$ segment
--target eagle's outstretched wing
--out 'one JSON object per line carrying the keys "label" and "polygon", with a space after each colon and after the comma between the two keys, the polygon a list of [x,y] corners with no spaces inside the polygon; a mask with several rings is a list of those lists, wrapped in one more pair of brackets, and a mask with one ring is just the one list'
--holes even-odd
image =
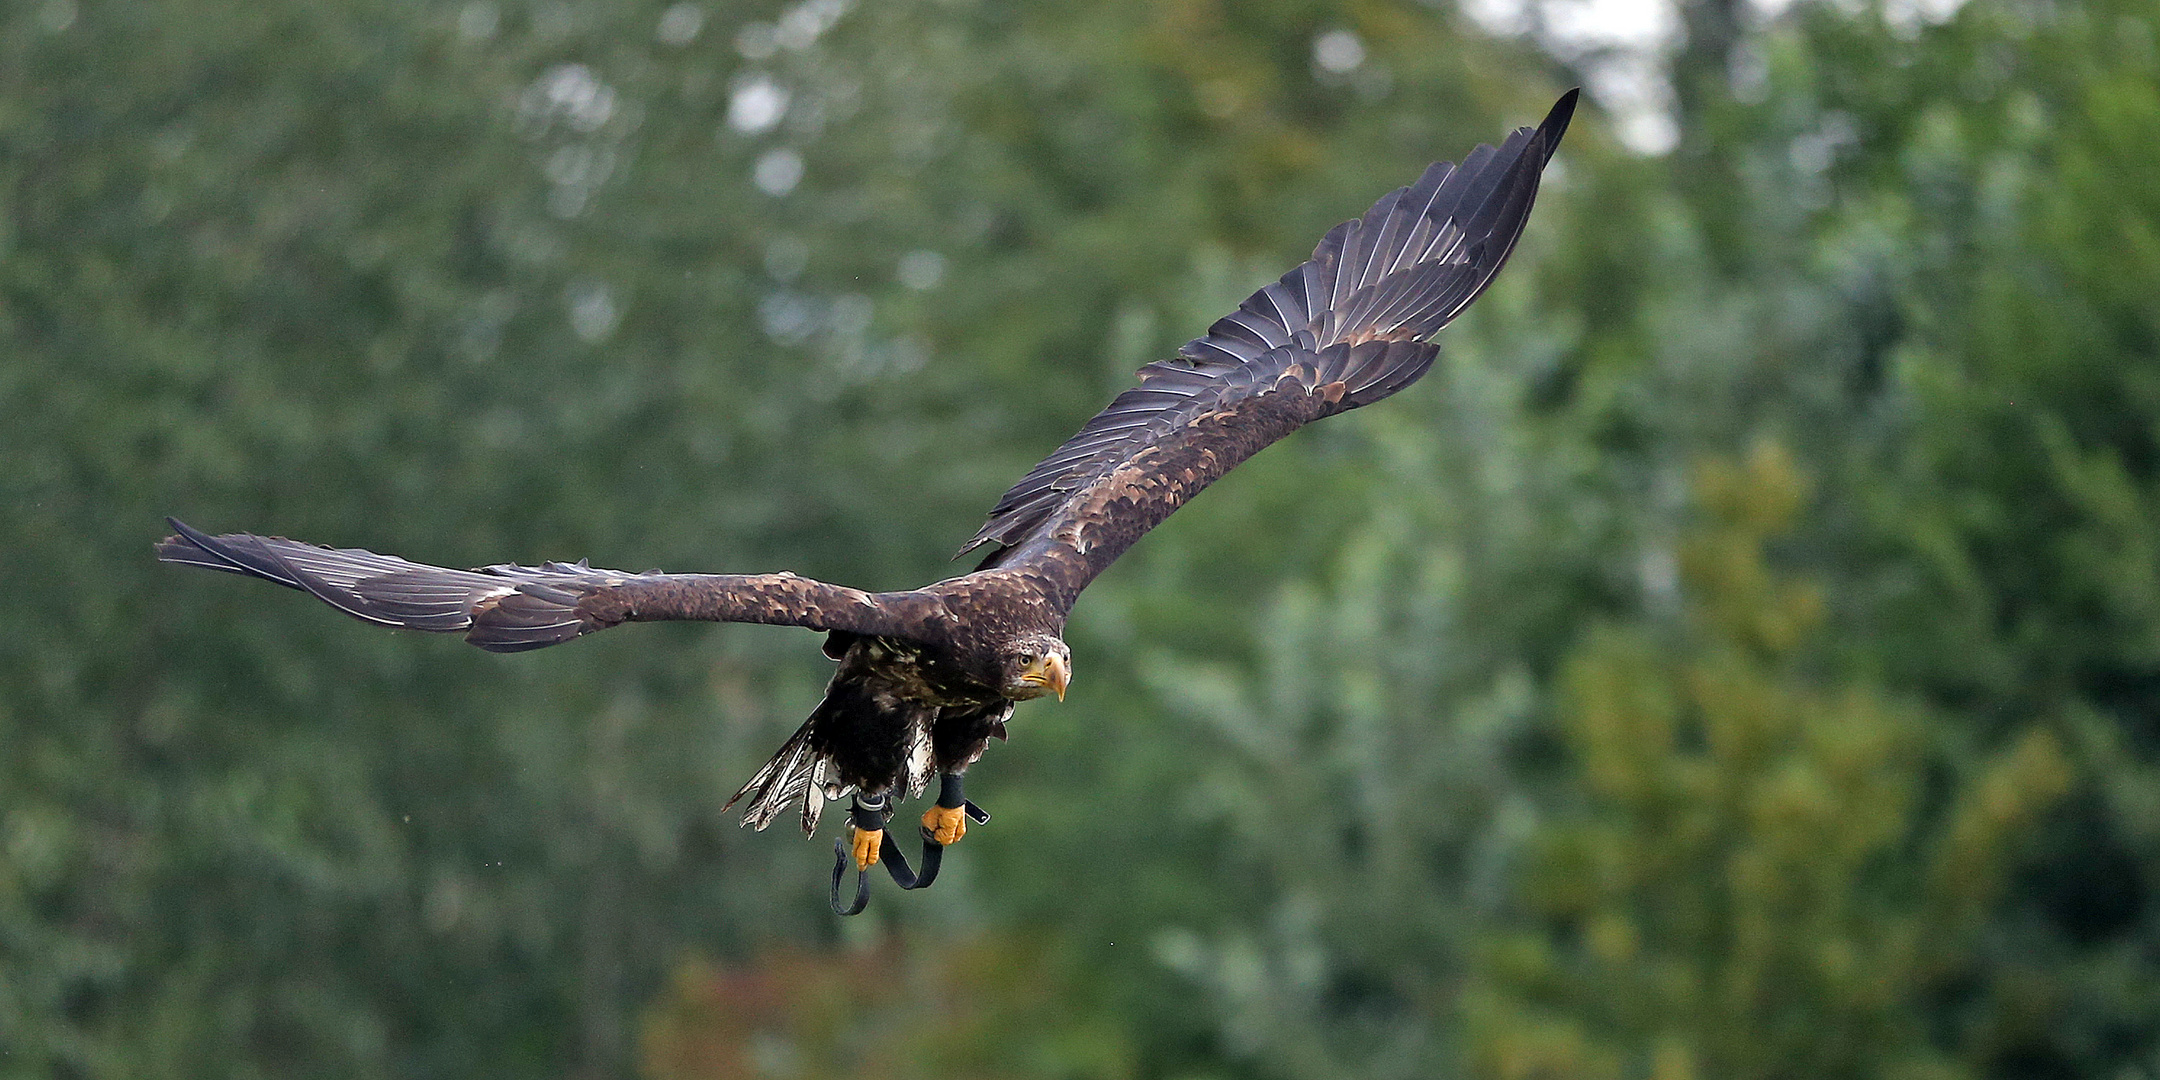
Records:
{"label": "eagle's outstretched wing", "polygon": [[1430,368],[1439,348],[1428,340],[1480,295],[1507,259],[1527,220],[1542,174],[1572,116],[1579,92],[1570,90],[1537,127],[1517,129],[1498,149],[1481,144],[1458,166],[1436,163],[1414,184],[1385,195],[1365,215],[1331,229],[1308,261],[1259,291],[1171,359],[1141,368],[1139,385],[1124,393],[1004,495],[962,553],[985,544],[999,545],[983,566],[1037,569],[1062,587],[1066,604],[1101,569],[1198,491],[1256,451],[1311,420],[1377,401],[1407,386]]}
{"label": "eagle's outstretched wing", "polygon": [[869,635],[916,636],[936,602],[920,593],[867,593],[785,573],[761,575],[678,575],[655,572],[636,574],[554,562],[533,568],[507,564],[462,571],[430,566],[358,549],[335,549],[276,537],[236,534],[209,536],[169,518],[176,534],[157,544],[160,560],[258,577],[304,591],[357,618],[381,625],[466,634],[466,641],[494,652],[516,652],[555,644],[627,621],[693,620],[780,624]]}

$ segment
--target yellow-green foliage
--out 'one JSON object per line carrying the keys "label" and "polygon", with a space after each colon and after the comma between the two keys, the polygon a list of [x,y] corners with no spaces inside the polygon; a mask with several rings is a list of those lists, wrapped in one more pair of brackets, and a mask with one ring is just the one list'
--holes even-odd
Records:
{"label": "yellow-green foliage", "polygon": [[1678,552],[1685,616],[1668,641],[1639,626],[1593,629],[1567,662],[1562,681],[1561,729],[1576,768],[1582,807],[1545,827],[1523,887],[1539,926],[1496,941],[1481,958],[1466,1005],[1475,1070],[1505,1080],[1545,1077],[1950,1077],[1970,1075],[1955,1046],[1939,1045],[1921,1025],[1914,1001],[1959,973],[2021,840],[2071,783],[2070,767],[2052,735],[2036,728],[1953,785],[1947,800],[1929,787],[1930,755],[1918,712],[1863,680],[1824,675],[1811,662],[1825,605],[1807,579],[1778,570],[1768,552],[1808,505],[1808,483],[1782,446],[1763,442],[1742,461],[1711,461],[1697,468],[1693,488],[1701,518]]}

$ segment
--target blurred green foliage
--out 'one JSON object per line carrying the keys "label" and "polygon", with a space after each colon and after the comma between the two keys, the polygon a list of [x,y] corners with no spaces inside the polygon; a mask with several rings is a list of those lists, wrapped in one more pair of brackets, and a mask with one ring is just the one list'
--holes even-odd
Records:
{"label": "blurred green foliage", "polygon": [[0,1077],[948,1075],[1101,1077],[2140,1076],[2160,1062],[2160,10],[2147,0],[1976,0],[1936,19],[1909,5],[1799,2],[1772,19],[1735,0],[1689,0],[1670,56],[1678,144],[1657,157],[1622,151],[1594,111],[1579,118],[1511,270],[1448,337],[1444,364],[1402,398],[1302,433],[1237,471],[1107,573],[1075,614],[1072,699],[1028,708],[973,778],[996,822],[971,833],[936,889],[832,920],[821,843],[738,831],[718,805],[808,710],[828,669],[807,635],[772,628],[647,626],[517,658],[339,620],[305,597],[151,563],[161,514],[466,565],[582,556],[631,569],[791,570],[879,589],[933,580],[1001,489],[1116,391],[1389,187],[1537,115],[1600,60],[1491,36],[1447,6],[1409,2],[795,3],[36,0],[0,9],[0,655]]}
{"label": "blurred green foliage", "polygon": [[[1581,770],[1581,806],[1544,830],[1525,880],[1524,901],[1557,932],[1498,935],[1483,943],[1479,984],[1464,996],[1480,1071],[1499,1077],[1650,1075],[1665,1080],[1699,1077],[1853,1076],[1948,1077],[1973,1075],[1932,1037],[1919,1002],[1968,977],[1973,943],[2039,820],[2062,798],[2072,773],[2053,735],[2038,730],[1982,763],[1965,787],[1937,801],[1926,798],[1926,759],[1919,720],[1869,685],[1820,686],[1795,665],[1822,622],[1820,591],[1769,569],[1765,545],[1789,533],[1808,492],[1782,447],[1764,442],[1743,463],[1709,462],[1692,485],[1706,520],[1682,539],[1680,584],[1689,597],[1684,628],[1670,641],[1636,628],[1605,628],[1587,638],[1562,672],[1559,688],[1563,736]],[[1988,1017],[2013,1026],[2031,1017]]]}

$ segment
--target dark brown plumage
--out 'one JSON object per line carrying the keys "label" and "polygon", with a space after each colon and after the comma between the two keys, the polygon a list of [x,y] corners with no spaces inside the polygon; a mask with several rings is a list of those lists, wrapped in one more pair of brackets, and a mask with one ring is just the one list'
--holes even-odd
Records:
{"label": "dark brown plumage", "polygon": [[451,570],[372,553],[247,534],[209,536],[182,525],[156,548],[162,560],[259,577],[308,592],[351,615],[383,625],[465,633],[468,642],[502,653],[544,647],[627,621],[700,620],[794,625],[829,632],[826,652],[841,663],[824,699],[803,726],[735,797],[748,800],[744,823],[761,828],[792,806],[812,831],[826,800],[850,795],[919,794],[934,774],[959,775],[1003,729],[1016,701],[1064,690],[1071,659],[1059,635],[1078,593],[1138,538],[1231,468],[1303,424],[1388,397],[1424,374],[1439,352],[1429,339],[1481,293],[1506,261],[1527,219],[1544,169],[1567,126],[1578,95],[1570,90],[1538,127],[1517,129],[1500,147],[1478,146],[1458,168],[1442,162],[1327,234],[1308,261],[1261,290],[1170,359],[1143,367],[1138,381],[1002,497],[964,549],[992,548],[976,572],[915,590],[873,594],[795,576],[632,574],[564,563]]}

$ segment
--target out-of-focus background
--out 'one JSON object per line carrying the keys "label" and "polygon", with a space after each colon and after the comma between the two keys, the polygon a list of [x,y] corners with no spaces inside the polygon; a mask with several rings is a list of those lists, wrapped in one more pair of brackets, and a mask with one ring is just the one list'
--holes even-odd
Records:
{"label": "out-of-focus background", "polygon": [[[18,0],[0,15],[0,1077],[1536,1078],[2153,1078],[2160,1062],[2160,14],[2152,0],[1648,4],[1611,29],[1575,3],[1246,0],[585,0]],[[1458,326],[1423,384],[1268,450],[1147,539],[1089,592],[1069,629],[1078,675],[1070,701],[1027,705],[971,781],[996,818],[955,850],[940,884],[836,921],[824,900],[831,838],[741,831],[719,804],[808,712],[829,670],[812,634],[765,627],[643,626],[520,657],[360,625],[296,593],[151,562],[163,514],[460,565],[580,557],[627,569],[791,570],[876,589],[934,580],[1001,490],[1118,390],[1387,189],[1539,115],[1571,83],[1591,88],[1510,270]]]}

